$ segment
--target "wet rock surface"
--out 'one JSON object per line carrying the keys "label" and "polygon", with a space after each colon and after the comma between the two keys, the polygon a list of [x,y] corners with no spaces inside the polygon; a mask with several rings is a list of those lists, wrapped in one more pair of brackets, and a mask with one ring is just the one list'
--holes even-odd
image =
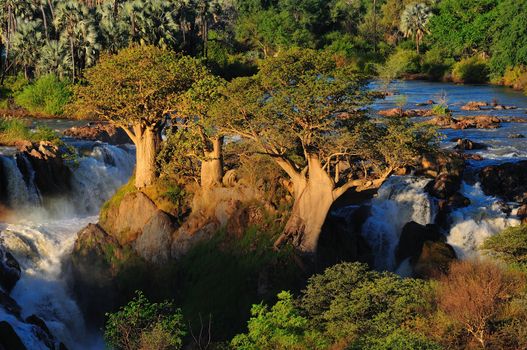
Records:
{"label": "wet rock surface", "polygon": [[527,199],[527,161],[522,161],[515,163],[506,163],[494,166],[489,166],[484,168],[480,171],[479,176],[485,194],[494,196],[498,196],[508,201],[525,202]]}

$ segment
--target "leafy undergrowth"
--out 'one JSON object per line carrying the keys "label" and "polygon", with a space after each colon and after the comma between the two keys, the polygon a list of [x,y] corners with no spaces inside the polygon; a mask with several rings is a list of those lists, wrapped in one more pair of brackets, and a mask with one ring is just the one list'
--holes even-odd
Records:
{"label": "leafy undergrowth", "polygon": [[210,320],[212,325],[212,338],[217,341],[227,340],[244,328],[250,316],[250,308],[252,304],[264,301],[274,301],[277,293],[282,289],[297,290],[302,286],[303,276],[295,263],[292,251],[277,252],[272,249],[273,235],[259,231],[256,227],[250,227],[241,239],[234,239],[225,232],[221,232],[213,239],[197,246],[188,253],[179,264],[179,276],[181,283],[178,290],[178,298],[181,302],[183,313],[190,323],[190,327],[199,332],[202,318],[205,324]]}

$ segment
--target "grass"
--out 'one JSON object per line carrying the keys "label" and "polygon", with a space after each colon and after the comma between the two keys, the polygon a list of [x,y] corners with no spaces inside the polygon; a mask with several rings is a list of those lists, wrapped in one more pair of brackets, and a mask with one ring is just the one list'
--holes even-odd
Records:
{"label": "grass", "polygon": [[46,126],[40,125],[33,130],[29,129],[29,122],[16,118],[4,117],[0,117],[0,144],[6,146],[13,146],[19,141],[39,142],[44,141],[50,142],[58,146],[63,144],[59,134],[52,129]]}

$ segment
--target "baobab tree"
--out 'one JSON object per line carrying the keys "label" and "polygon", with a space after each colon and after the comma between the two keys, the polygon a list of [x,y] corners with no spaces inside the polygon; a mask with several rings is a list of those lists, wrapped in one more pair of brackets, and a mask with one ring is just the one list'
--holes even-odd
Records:
{"label": "baobab tree", "polygon": [[161,133],[168,117],[177,110],[177,102],[180,96],[190,89],[194,83],[207,74],[206,68],[197,60],[190,57],[178,55],[170,51],[152,46],[133,46],[113,55],[104,55],[98,64],[85,72],[86,84],[75,89],[79,106],[98,115],[123,128],[136,146],[136,160],[135,187],[140,189],[153,184],[157,177],[156,160],[161,140]]}
{"label": "baobab tree", "polygon": [[[429,137],[419,137],[417,128],[410,128],[404,123],[394,126],[378,125],[367,120],[362,110],[369,100],[365,88],[365,81],[347,67],[338,67],[332,57],[313,50],[293,50],[265,60],[256,76],[235,79],[229,83],[223,91],[222,112],[218,114],[216,124],[226,133],[251,140],[262,154],[268,155],[287,175],[294,201],[292,212],[283,233],[275,243],[276,248],[288,240],[301,252],[310,255],[316,253],[321,228],[332,205],[340,196],[353,187],[365,188],[380,185],[399,166],[409,164],[418,152],[418,147],[430,141]],[[343,164],[352,164],[364,159],[370,163],[378,164],[378,172],[367,177],[349,171],[345,173]],[[371,146],[378,151],[366,152]]]}

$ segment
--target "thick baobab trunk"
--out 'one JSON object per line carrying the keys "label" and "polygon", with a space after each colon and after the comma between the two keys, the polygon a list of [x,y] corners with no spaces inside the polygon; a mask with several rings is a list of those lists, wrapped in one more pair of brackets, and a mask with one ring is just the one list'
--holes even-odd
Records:
{"label": "thick baobab trunk", "polygon": [[222,153],[223,137],[211,139],[211,145],[210,149],[205,151],[205,158],[202,162],[201,167],[201,186],[204,188],[208,188],[216,186],[222,184],[223,172],[223,157]]}
{"label": "thick baobab trunk", "polygon": [[317,250],[319,237],[324,223],[331,206],[335,200],[334,190],[335,186],[333,181],[323,168],[318,158],[313,156],[308,161],[309,166],[307,174],[302,172],[291,178],[293,184],[295,201],[293,207],[291,215],[286,225],[284,232],[279,239],[275,242],[275,246],[279,246],[285,241],[291,241],[298,250],[306,254],[315,254]]}
{"label": "thick baobab trunk", "polygon": [[134,133],[133,140],[136,146],[136,162],[135,183],[135,187],[139,189],[153,184],[157,178],[156,163],[156,158],[161,140],[160,131],[156,126],[150,126],[144,127],[137,125],[133,127]]}

